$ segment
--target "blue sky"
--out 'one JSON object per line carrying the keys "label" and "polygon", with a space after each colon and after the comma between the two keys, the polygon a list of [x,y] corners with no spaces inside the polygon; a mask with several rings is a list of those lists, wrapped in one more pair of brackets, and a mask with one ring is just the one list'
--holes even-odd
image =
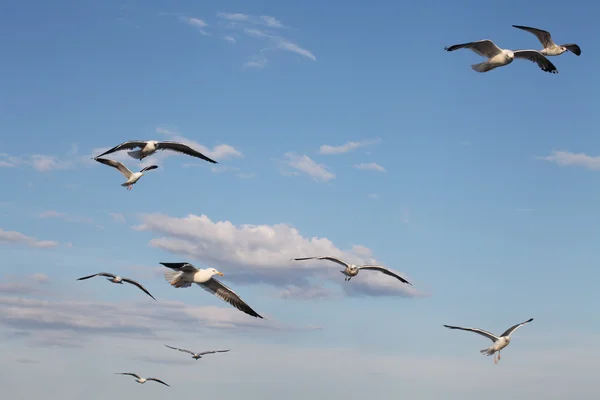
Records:
{"label": "blue sky", "polygon": [[[25,2],[2,3],[0,34],[3,38],[0,108],[0,247],[4,265],[0,279],[0,366],[9,398],[30,398],[50,391],[67,399],[102,399],[114,392],[154,399],[194,393],[226,399],[301,399],[311,396],[354,399],[398,395],[421,399],[530,398],[591,398],[598,393],[593,362],[600,324],[597,318],[597,265],[600,141],[597,135],[598,58],[595,15],[600,11],[595,2],[424,2],[405,5],[394,2],[303,2],[77,1]],[[470,51],[444,52],[444,46],[488,38],[507,49],[541,48],[534,35],[511,28],[512,23],[549,30],[557,43],[579,43],[582,56],[569,53],[551,58],[560,74],[544,73],[525,60],[481,75],[469,68],[483,59]],[[110,155],[135,170],[154,162],[160,169],[148,172],[130,192],[121,187],[122,175],[89,159],[120,142],[132,140],[184,140],[219,161],[218,166],[164,152],[138,163],[123,152]],[[216,267],[226,275],[222,279],[267,320],[256,321],[198,288],[173,290],[162,278],[161,261],[189,261],[200,267]],[[335,265],[320,263],[291,264],[290,257],[332,254],[356,263],[379,262],[404,274],[415,286],[414,291],[378,274],[363,272],[347,284]],[[517,332],[498,366],[478,352],[490,343],[474,334],[446,330],[442,324],[480,327],[497,333],[532,316],[535,322]],[[159,300],[158,305],[133,287],[111,285],[99,278],[77,283],[75,278],[104,270],[140,280]],[[166,344],[198,350],[232,348],[231,352],[194,361],[162,346]],[[173,387],[143,386],[112,373],[129,371],[166,380]]]}

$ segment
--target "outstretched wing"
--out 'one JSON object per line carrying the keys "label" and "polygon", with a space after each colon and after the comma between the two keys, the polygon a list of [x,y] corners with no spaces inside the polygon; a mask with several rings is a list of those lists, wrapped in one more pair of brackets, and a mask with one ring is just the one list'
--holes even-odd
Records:
{"label": "outstretched wing", "polygon": [[507,336],[511,337],[509,336],[517,329],[524,325],[533,321],[533,318],[531,318],[521,323],[515,325],[506,330],[501,336],[502,337]]}
{"label": "outstretched wing", "polygon": [[182,349],[169,346],[165,344],[165,346],[171,349],[177,350],[179,351],[188,353],[193,355],[196,354],[191,351],[186,349]]}
{"label": "outstretched wing", "polygon": [[550,48],[556,46],[552,39],[550,33],[547,31],[535,28],[525,26],[511,25],[514,27],[531,33],[535,35],[538,39],[544,48]]}
{"label": "outstretched wing", "polygon": [[84,280],[89,279],[93,277],[99,276],[103,276],[113,278],[116,276],[114,275],[109,273],[103,272],[99,273],[79,278],[76,280]]}
{"label": "outstretched wing", "polygon": [[207,351],[199,353],[199,355],[204,355],[208,354],[221,353],[228,352],[231,350],[227,349],[229,350],[221,350],[211,351]]}
{"label": "outstretched wing", "polygon": [[159,142],[157,148],[160,150],[170,150],[196,157],[212,163],[218,163],[201,153],[193,149],[189,146],[185,144],[178,142],[167,141]]}
{"label": "outstretched wing", "polygon": [[136,286],[143,291],[149,296],[155,300],[156,301],[157,301],[144,286],[139,283],[138,282],[128,278],[122,278],[122,281],[127,282]]}
{"label": "outstretched wing", "polygon": [[378,265],[364,265],[366,266],[361,266],[360,265],[359,270],[375,270],[383,273],[390,276],[394,277],[404,283],[408,284],[412,286],[412,284],[404,278],[392,271],[388,269]]}
{"label": "outstretched wing", "polygon": [[259,318],[263,318],[247,304],[232,290],[223,284],[219,281],[211,277],[207,282],[201,283],[196,283],[201,287],[221,299],[227,302],[235,307],[239,310],[251,316]]}
{"label": "outstretched wing", "polygon": [[145,380],[150,381],[155,381],[167,386],[171,386],[166,383],[156,378],[148,378]]}
{"label": "outstretched wing", "polygon": [[142,148],[146,146],[147,142],[145,141],[141,141],[135,140],[137,141],[130,141],[124,142],[114,147],[95,157],[96,159],[105,155],[108,154],[118,151],[123,150],[131,150],[137,147],[138,147]]}
{"label": "outstretched wing", "polygon": [[513,52],[515,58],[519,58],[528,60],[536,63],[543,71],[551,73],[558,73],[557,69],[552,62],[551,62],[543,55],[539,52],[535,50],[517,50]]}
{"label": "outstretched wing", "polygon": [[160,262],[160,264],[168,268],[170,268],[174,270],[185,272],[197,272],[198,270],[196,267],[191,264],[186,262],[176,263],[168,263]]}
{"label": "outstretched wing", "polygon": [[142,169],[140,172],[144,172],[150,170],[156,169],[159,167],[155,165],[151,165],[149,166],[148,166]]}
{"label": "outstretched wing", "polygon": [[127,375],[132,376],[138,379],[140,379],[142,378],[138,375],[134,373],[114,373],[116,374]]}
{"label": "outstretched wing", "polygon": [[500,339],[499,338],[491,333],[481,329],[477,328],[467,328],[455,326],[443,325],[443,326],[448,328],[451,329],[455,329],[473,332],[481,335],[486,337],[494,342],[495,342]]}
{"label": "outstretched wing", "polygon": [[337,263],[347,268],[350,264],[338,258],[331,256],[320,256],[318,257],[310,257],[294,258],[293,260],[295,261],[308,260],[312,259],[327,260]]}
{"label": "outstretched wing", "polygon": [[490,58],[498,54],[502,51],[497,45],[490,40],[487,39],[478,41],[454,45],[446,47],[445,48],[446,51],[453,51],[458,50],[464,48],[471,50],[480,56]]}
{"label": "outstretched wing", "polygon": [[566,48],[571,52],[578,56],[582,55],[581,54],[581,49],[579,45],[572,43],[568,43],[570,44],[563,44],[562,46]]}
{"label": "outstretched wing", "polygon": [[130,178],[133,173],[123,164],[120,162],[115,160],[100,158],[95,158],[96,161],[109,166],[113,167],[117,169],[128,179]]}

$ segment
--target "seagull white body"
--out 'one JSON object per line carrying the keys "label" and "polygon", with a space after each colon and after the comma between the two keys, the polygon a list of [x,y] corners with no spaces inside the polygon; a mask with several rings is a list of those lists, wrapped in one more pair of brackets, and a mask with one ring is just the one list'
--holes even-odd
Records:
{"label": "seagull white body", "polygon": [[185,352],[191,354],[193,359],[197,360],[201,358],[205,355],[210,354],[228,352],[231,350],[220,350],[208,351],[196,353],[186,349],[182,349],[174,347],[169,346],[165,344],[165,346],[171,349],[177,350],[181,352]]}
{"label": "seagull white body", "polygon": [[359,266],[345,262],[345,261],[335,257],[329,256],[320,256],[318,257],[309,257],[295,258],[291,260],[295,261],[299,261],[315,259],[332,261],[345,267],[344,270],[340,271],[341,273],[345,275],[345,281],[349,281],[358,274],[360,270],[375,270],[383,273],[390,276],[394,277],[404,283],[408,284],[412,286],[412,284],[404,278],[390,270],[382,266],[378,265],[365,265]]}
{"label": "seagull white body", "polygon": [[162,265],[173,270],[164,272],[165,279],[175,288],[184,288],[189,287],[194,283],[235,307],[239,310],[251,316],[259,318],[263,318],[247,304],[232,290],[219,281],[213,278],[214,275],[224,276],[222,273],[213,268],[203,269],[199,269],[187,262],[173,263],[167,263],[161,262]]}
{"label": "seagull white body", "polygon": [[133,376],[135,379],[136,377],[135,381],[141,384],[143,384],[147,382],[148,381],[155,381],[162,384],[166,386],[171,386],[166,383],[156,378],[143,378],[138,375],[134,373],[116,373],[116,374]]}
{"label": "seagull white body", "polygon": [[[499,336],[497,336],[487,331],[477,328],[467,328],[455,326],[445,325],[443,326],[452,329],[456,329],[468,331],[476,333],[488,338],[493,341],[493,345],[486,349],[480,350],[480,353],[487,356],[494,355],[494,363],[498,364],[496,363],[501,359],[500,351],[510,344],[511,338],[512,333],[519,328],[524,325],[534,320],[531,317],[530,319],[521,323],[515,325],[506,330],[504,333]],[[499,353],[496,359],[495,353]]]}
{"label": "seagull white body", "polygon": [[96,159],[105,155],[118,151],[127,149],[131,150],[136,148],[140,149],[126,152],[130,157],[141,160],[153,154],[159,150],[170,150],[196,157],[212,163],[218,163],[201,153],[193,149],[189,146],[183,143],[170,141],[157,141],[153,140],[149,141],[142,141],[136,140],[122,143],[97,156]]}
{"label": "seagull white body", "polygon": [[128,169],[125,165],[118,161],[114,160],[99,158],[94,159],[101,163],[115,168],[121,172],[128,180],[120,185],[127,188],[127,190],[131,190],[133,185],[143,176],[145,171],[152,170],[159,167],[155,165],[151,165],[144,168],[139,172],[133,172]]}
{"label": "seagull white body", "polygon": [[547,31],[535,28],[525,26],[515,25],[511,25],[514,27],[531,33],[535,35],[538,39],[544,48],[539,52],[546,56],[557,56],[562,54],[566,52],[566,51],[570,51],[579,57],[581,54],[581,48],[577,44],[573,43],[558,45],[552,40],[551,34]]}
{"label": "seagull white body", "polygon": [[515,50],[501,49],[489,39],[444,47],[446,51],[453,51],[465,48],[469,49],[479,55],[489,59],[481,63],[472,65],[471,68],[477,72],[487,72],[499,67],[505,66],[511,64],[515,58],[525,59],[536,63],[543,71],[553,73],[559,73],[556,68],[543,54],[536,50]]}

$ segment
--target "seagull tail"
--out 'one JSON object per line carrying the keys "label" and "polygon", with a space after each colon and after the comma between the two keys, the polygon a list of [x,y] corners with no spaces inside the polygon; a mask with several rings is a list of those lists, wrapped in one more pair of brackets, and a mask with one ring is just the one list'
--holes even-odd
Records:
{"label": "seagull tail", "polygon": [[480,350],[480,353],[484,355],[489,356],[495,353],[491,347],[489,348],[485,348],[487,349]]}
{"label": "seagull tail", "polygon": [[141,160],[143,159],[143,155],[142,150],[136,150],[134,151],[128,151],[127,154],[131,157],[136,159]]}
{"label": "seagull tail", "polygon": [[492,69],[488,63],[487,62],[484,62],[480,63],[471,65],[471,67],[474,71],[484,73],[482,72],[486,72]]}
{"label": "seagull tail", "polygon": [[172,284],[176,281],[176,279],[181,273],[181,272],[170,270],[168,270],[164,272],[164,276],[166,281]]}

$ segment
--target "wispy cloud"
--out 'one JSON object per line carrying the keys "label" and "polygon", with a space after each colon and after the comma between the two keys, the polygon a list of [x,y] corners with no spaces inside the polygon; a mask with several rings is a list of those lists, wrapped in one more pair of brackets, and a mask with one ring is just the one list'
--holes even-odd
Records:
{"label": "wispy cloud", "polygon": [[233,44],[235,44],[237,41],[234,37],[230,36],[224,36],[223,39]]}
{"label": "wispy cloud", "polygon": [[0,157],[0,167],[6,167],[11,168],[23,165],[27,165],[40,172],[46,172],[54,170],[60,170],[69,168],[73,165],[72,161],[63,160],[57,156],[34,154],[35,155],[23,156],[11,156],[5,155],[4,157]]}
{"label": "wispy cloud", "polygon": [[335,178],[335,174],[329,171],[327,165],[317,163],[306,155],[300,156],[289,152],[284,154],[285,159],[285,165],[286,165],[296,170],[308,175],[316,181],[321,182],[326,182]]}
{"label": "wispy cloud", "polygon": [[250,16],[246,14],[240,13],[233,13],[217,12],[217,17],[227,20],[232,21],[248,21],[250,18]]}
{"label": "wispy cloud", "polygon": [[211,36],[211,34],[207,32],[204,28],[208,27],[209,25],[204,21],[198,18],[180,16],[179,19],[184,22],[188,24],[197,28],[201,34],[207,36]]}
{"label": "wispy cloud", "polygon": [[279,28],[283,27],[282,23],[278,20],[275,18],[271,16],[260,16],[260,18],[267,26],[275,28]]}
{"label": "wispy cloud", "polygon": [[600,170],[600,156],[590,156],[583,153],[576,153],[565,151],[553,151],[551,155],[542,157],[536,157],[539,159],[555,163],[562,166],[578,166],[586,168],[592,170]]}
{"label": "wispy cloud", "polygon": [[126,221],[125,215],[121,213],[114,213],[112,212],[107,214],[110,216],[111,216],[114,221],[120,223],[125,223]]}
{"label": "wispy cloud", "polygon": [[244,63],[244,67],[251,68],[262,69],[267,65],[268,61],[268,59],[263,56],[255,55],[254,55],[251,60],[248,61]]}
{"label": "wispy cloud", "polygon": [[355,169],[364,170],[369,170],[381,172],[387,172],[385,168],[380,165],[376,163],[361,163],[359,164],[355,164],[354,167]]}
{"label": "wispy cloud", "polygon": [[375,139],[369,139],[361,141],[350,141],[342,145],[335,146],[329,145],[324,145],[320,146],[319,153],[325,155],[340,154],[344,153],[363,147],[370,145],[377,144],[381,142],[380,137]]}
{"label": "wispy cloud", "polygon": [[44,219],[59,219],[65,222],[72,223],[78,223],[85,224],[94,225],[99,228],[103,229],[103,226],[96,224],[92,218],[74,215],[62,212],[59,212],[55,210],[48,210],[40,213],[37,217]]}
{"label": "wispy cloud", "polygon": [[32,236],[28,236],[22,233],[15,231],[7,231],[0,228],[0,243],[11,244],[22,244],[30,247],[41,248],[50,248],[55,247],[59,245],[59,243],[55,241],[45,240],[39,240]]}

